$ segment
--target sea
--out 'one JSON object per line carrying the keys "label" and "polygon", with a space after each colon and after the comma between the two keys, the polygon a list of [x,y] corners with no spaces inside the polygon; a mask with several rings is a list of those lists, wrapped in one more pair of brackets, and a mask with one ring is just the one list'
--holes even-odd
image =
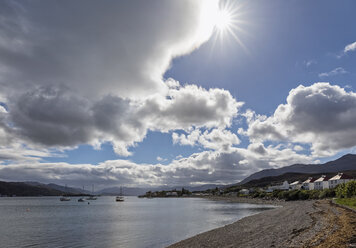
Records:
{"label": "sea", "polygon": [[98,247],[102,248],[109,247],[128,248],[155,247],[164,247],[203,232],[232,223],[244,217],[249,216],[274,207],[269,205],[258,205],[242,203],[233,203],[197,198],[155,198],[151,199],[132,197],[125,197],[125,202],[116,202],[115,197],[101,196],[97,200],[85,202],[77,202],[79,198],[73,197],[67,202],[61,202],[58,197],[0,197],[0,248],[39,247],[48,247],[52,248],[61,247]]}

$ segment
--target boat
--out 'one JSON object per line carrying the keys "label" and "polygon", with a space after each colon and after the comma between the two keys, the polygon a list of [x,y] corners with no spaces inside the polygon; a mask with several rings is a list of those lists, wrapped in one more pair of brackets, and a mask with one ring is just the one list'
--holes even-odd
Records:
{"label": "boat", "polygon": [[84,198],[80,198],[79,197],[78,202],[85,202],[86,200]]}
{"label": "boat", "polygon": [[97,197],[95,197],[94,192],[94,185],[92,185],[92,195],[85,199],[88,200],[97,200]]}
{"label": "boat", "polygon": [[[68,197],[67,197],[63,195],[63,196],[60,197],[60,201],[69,201],[72,199]],[[67,192],[67,185],[65,185],[65,192]]]}
{"label": "boat", "polygon": [[120,187],[120,195],[118,196],[116,196],[116,202],[123,202],[124,200],[123,194],[122,191],[122,187]]}
{"label": "boat", "polygon": [[61,198],[60,196],[60,201],[70,201],[71,199],[71,198],[63,196]]}
{"label": "boat", "polygon": [[124,201],[124,197],[120,196],[117,196],[116,198],[116,202],[123,202]]}

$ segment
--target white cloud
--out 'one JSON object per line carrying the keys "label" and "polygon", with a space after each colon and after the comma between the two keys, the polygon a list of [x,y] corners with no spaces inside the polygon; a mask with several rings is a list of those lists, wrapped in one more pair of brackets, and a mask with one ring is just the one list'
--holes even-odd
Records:
{"label": "white cloud", "polygon": [[303,62],[306,67],[309,67],[315,64],[317,64],[317,61],[313,59],[309,60]]}
{"label": "white cloud", "polygon": [[125,156],[131,155],[129,148],[142,141],[149,130],[166,132],[179,129],[188,130],[195,128],[224,128],[230,125],[242,103],[237,102],[228,91],[220,89],[206,89],[193,85],[182,86],[173,79],[164,80],[163,76],[174,57],[188,54],[209,39],[214,26],[210,16],[218,10],[218,1],[185,1],[153,2],[141,1],[139,9],[133,2],[98,3],[94,1],[83,1],[79,0],[67,6],[63,1],[54,5],[45,1],[37,2],[6,1],[1,3],[0,13],[4,19],[0,26],[1,41],[0,48],[0,101],[5,102],[10,110],[0,121],[3,130],[12,137],[29,145],[59,148],[69,148],[81,144],[90,144],[98,148],[102,142],[111,142],[116,153]]}
{"label": "white cloud", "polygon": [[314,156],[329,156],[335,154],[340,150],[356,146],[356,129],[354,123],[356,123],[356,94],[353,92],[347,92],[341,87],[327,83],[316,83],[307,87],[301,85],[290,91],[286,104],[279,105],[273,115],[264,120],[257,119],[252,119],[249,123],[249,128],[245,132],[249,137],[252,142],[261,142],[269,140],[274,141],[284,141],[311,144],[311,148],[313,152]]}
{"label": "white cloud", "polygon": [[155,164],[137,164],[127,160],[112,160],[103,162],[96,165],[86,164],[50,163],[40,163],[35,161],[18,163],[8,166],[0,164],[0,180],[19,181],[33,181],[48,182],[78,186],[95,183],[97,188],[102,188],[112,185],[139,186],[170,185],[168,186],[187,185],[193,185],[205,183],[223,184],[236,183],[252,173],[264,168],[275,168],[289,164],[302,162],[309,163],[314,160],[304,155],[297,154],[290,149],[279,150],[277,147],[266,147],[266,154],[261,154],[249,149],[233,148],[229,152],[211,151],[204,151],[200,153],[196,153],[186,158],[182,158],[174,160],[167,165]]}
{"label": "white cloud", "polygon": [[193,130],[189,133],[187,135],[174,133],[172,135],[173,143],[183,145],[188,145],[192,146],[199,145],[203,147],[208,149],[224,151],[228,151],[235,145],[239,144],[241,142],[235,134],[228,130],[216,128],[211,130],[206,130],[202,132],[198,129]]}
{"label": "white cloud", "polygon": [[337,68],[336,68],[329,72],[324,72],[319,74],[318,76],[321,77],[326,77],[338,75],[343,74],[349,73],[344,69],[345,68],[339,67]]}
{"label": "white cloud", "polygon": [[163,162],[168,160],[159,156],[157,156],[156,160],[160,162]]}
{"label": "white cloud", "polygon": [[349,45],[345,46],[344,51],[344,53],[351,52],[356,50],[356,42],[352,42],[354,43],[348,44]]}
{"label": "white cloud", "polygon": [[293,148],[294,150],[298,152],[299,151],[305,150],[304,149],[303,147],[299,145],[295,145]]}

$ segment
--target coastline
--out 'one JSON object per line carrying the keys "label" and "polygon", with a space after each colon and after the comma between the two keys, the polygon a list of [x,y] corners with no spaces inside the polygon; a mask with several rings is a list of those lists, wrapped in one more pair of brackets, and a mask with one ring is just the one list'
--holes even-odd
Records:
{"label": "coastline", "polygon": [[328,247],[332,248],[339,247],[356,247],[356,213],[332,204],[327,200],[288,201],[290,202],[234,197],[203,197],[206,199],[243,203],[264,204],[282,206],[274,209],[264,211],[258,214],[246,217],[231,224],[206,232],[197,235],[169,246],[170,248],[191,247],[254,247],[258,248],[273,247]]}

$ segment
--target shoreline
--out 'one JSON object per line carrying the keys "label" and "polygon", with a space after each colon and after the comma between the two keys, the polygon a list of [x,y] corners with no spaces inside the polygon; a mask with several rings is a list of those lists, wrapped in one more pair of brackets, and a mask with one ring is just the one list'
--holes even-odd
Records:
{"label": "shoreline", "polygon": [[332,205],[330,200],[284,201],[265,200],[261,199],[236,197],[223,197],[216,196],[202,198],[217,201],[224,201],[240,203],[263,204],[282,206],[273,209],[264,211],[258,214],[246,217],[228,225],[202,233],[169,246],[170,248],[191,247],[254,247],[258,248],[273,247],[327,247],[331,248],[342,247],[356,247],[356,213],[335,205]]}

